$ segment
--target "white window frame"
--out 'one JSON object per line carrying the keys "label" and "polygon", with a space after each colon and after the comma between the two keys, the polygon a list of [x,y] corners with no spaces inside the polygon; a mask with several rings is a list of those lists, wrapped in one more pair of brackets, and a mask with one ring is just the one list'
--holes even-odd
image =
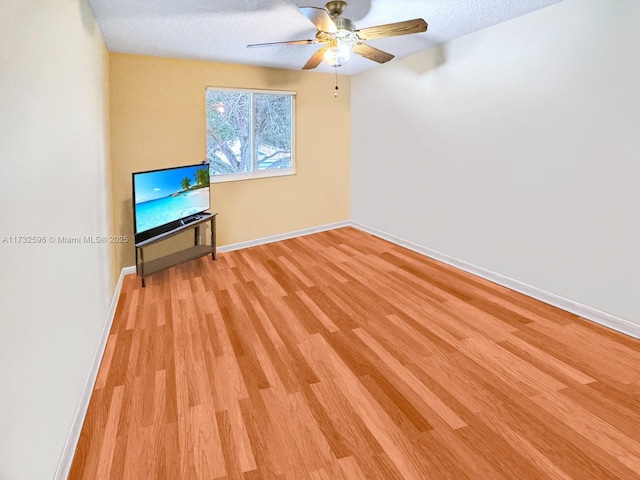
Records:
{"label": "white window frame", "polygon": [[[267,169],[248,172],[214,175],[210,174],[210,183],[218,183],[247,180],[262,178],[276,177],[296,175],[296,112],[296,98],[297,92],[293,91],[254,89],[236,88],[207,86],[205,90],[205,135],[206,135],[207,122],[206,113],[209,107],[206,104],[206,93],[209,91],[221,91],[247,93],[252,94],[251,101],[251,147],[254,163],[255,161],[256,151],[254,147],[255,137],[255,110],[253,98],[253,94],[291,95],[291,166],[286,168]],[[205,136],[205,150],[207,144],[207,140]]]}

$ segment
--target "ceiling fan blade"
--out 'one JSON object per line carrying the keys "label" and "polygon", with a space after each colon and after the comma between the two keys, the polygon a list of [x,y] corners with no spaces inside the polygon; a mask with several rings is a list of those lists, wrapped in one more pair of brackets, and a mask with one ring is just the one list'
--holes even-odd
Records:
{"label": "ceiling fan blade", "polygon": [[358,44],[353,47],[353,52],[378,63],[385,63],[389,61],[394,58],[394,55],[378,49],[366,44]]}
{"label": "ceiling fan blade", "polygon": [[382,25],[360,29],[356,31],[359,38],[363,40],[367,40],[380,38],[397,36],[409,34],[420,33],[426,31],[428,26],[424,19],[419,18],[417,19],[409,20],[395,23]]}
{"label": "ceiling fan blade", "polygon": [[281,45],[292,45],[309,44],[313,44],[322,43],[317,39],[309,39],[305,40],[296,40],[290,41],[276,42],[256,44],[251,44],[247,45],[247,48],[254,48],[267,47]]}
{"label": "ceiling fan blade", "polygon": [[299,9],[301,13],[307,17],[317,28],[319,30],[330,33],[337,33],[338,29],[326,9],[322,8],[314,7],[300,7]]}
{"label": "ceiling fan blade", "polygon": [[302,69],[304,70],[308,70],[316,68],[319,64],[323,61],[325,52],[327,51],[329,47],[325,46],[316,51],[313,56],[309,59]]}

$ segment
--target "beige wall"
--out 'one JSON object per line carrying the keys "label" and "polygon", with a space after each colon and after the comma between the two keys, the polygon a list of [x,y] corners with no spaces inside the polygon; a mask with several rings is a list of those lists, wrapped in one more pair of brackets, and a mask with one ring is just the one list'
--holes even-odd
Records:
{"label": "beige wall", "polygon": [[[640,230],[637,218],[640,211],[640,58],[637,51],[640,44],[640,2],[625,0],[566,0],[549,7],[469,35],[433,49],[382,66],[352,78],[352,215],[353,219],[424,246],[619,317],[640,325]],[[389,158],[402,160],[402,168],[389,168]],[[386,139],[373,144],[371,138]]]}
{"label": "beige wall", "polygon": [[0,238],[18,236],[44,237],[47,243],[31,244],[0,243],[0,478],[15,480],[50,479],[54,476],[106,317],[113,284],[109,269],[112,263],[109,247],[103,244],[62,244],[51,241],[59,236],[98,236],[107,234],[110,216],[108,148],[108,55],[102,37],[85,0],[10,0],[0,3]]}
{"label": "beige wall", "polygon": [[[119,54],[110,54],[110,86],[111,136],[114,209],[114,234],[132,236],[132,211],[131,172],[197,163],[206,157],[205,116],[205,87],[210,86],[284,90],[297,92],[296,127],[296,156],[297,174],[292,176],[211,184],[212,210],[218,212],[218,246],[349,219],[350,96],[349,77],[340,77],[340,97],[334,98],[334,76],[309,72],[301,72],[236,65]],[[116,265],[117,269],[135,264],[133,243],[122,245],[117,254]]]}

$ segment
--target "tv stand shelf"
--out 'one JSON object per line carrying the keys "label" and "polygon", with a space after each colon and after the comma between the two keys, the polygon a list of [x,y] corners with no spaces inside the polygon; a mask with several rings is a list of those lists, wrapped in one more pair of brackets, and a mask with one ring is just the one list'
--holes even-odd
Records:
{"label": "tv stand shelf", "polygon": [[[217,258],[216,247],[216,217],[217,213],[204,213],[194,220],[168,232],[158,235],[154,237],[135,244],[136,254],[136,269],[137,275],[141,277],[143,287],[145,287],[145,277],[183,263],[211,254],[213,260]],[[188,248],[148,261],[144,261],[144,248],[158,243],[194,228],[194,245]],[[211,238],[211,245],[200,244],[200,226],[206,222],[210,222]]]}

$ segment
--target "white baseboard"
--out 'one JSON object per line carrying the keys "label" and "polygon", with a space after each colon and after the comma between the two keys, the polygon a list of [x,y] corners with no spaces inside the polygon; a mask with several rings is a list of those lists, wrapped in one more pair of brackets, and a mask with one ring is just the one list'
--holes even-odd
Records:
{"label": "white baseboard", "polygon": [[[551,305],[627,335],[640,339],[640,324],[599,310],[534,286],[522,282],[448,255],[414,243],[404,239],[353,220],[348,220],[251,240],[227,245],[218,248],[218,252],[227,252],[297,237],[344,227],[351,226],[416,252],[447,264]],[[135,266],[125,268],[130,273],[135,273]]]}
{"label": "white baseboard", "polygon": [[640,339],[640,324],[627,320],[536,287],[453,257],[368,226],[355,221],[349,221],[351,226],[411,250],[442,262],[538,300],[612,329],[624,334]]}
{"label": "white baseboard", "polygon": [[350,221],[346,220],[347,221],[336,222],[332,223],[284,233],[260,238],[252,240],[222,246],[217,249],[218,252],[227,252],[279,241],[326,231],[344,227],[352,225]]}
{"label": "white baseboard", "polygon": [[54,476],[54,480],[66,480],[69,474],[73,459],[89,404],[109,334],[114,317],[123,282],[124,276],[136,272],[135,267],[125,267],[122,270],[115,288],[94,356],[87,375],[78,405],[76,409],[66,441]]}

